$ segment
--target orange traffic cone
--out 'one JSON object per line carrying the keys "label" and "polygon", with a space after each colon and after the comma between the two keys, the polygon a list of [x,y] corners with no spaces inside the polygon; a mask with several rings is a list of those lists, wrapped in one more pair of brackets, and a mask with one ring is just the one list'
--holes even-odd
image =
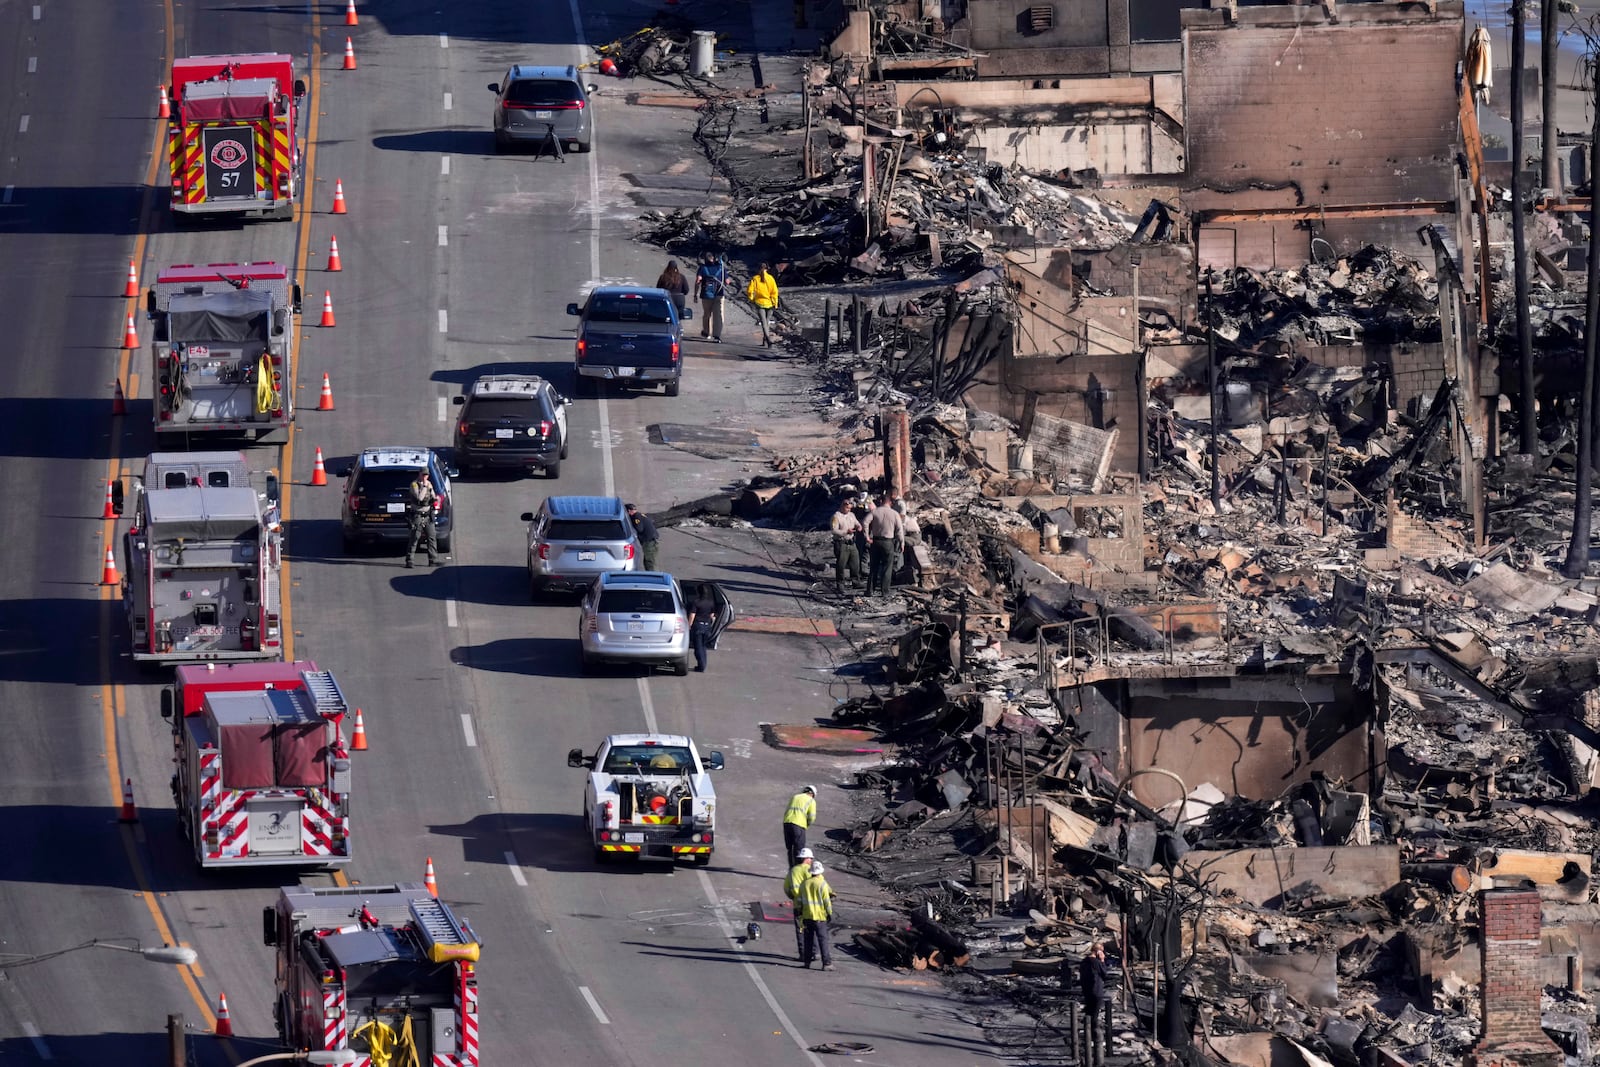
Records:
{"label": "orange traffic cone", "polygon": [[[336,323],[331,298],[331,291],[325,290],[325,300],[321,318],[319,325],[322,327],[335,327]],[[130,330],[132,320],[130,315]]]}
{"label": "orange traffic cone", "polygon": [[166,87],[163,85],[158,87],[159,93],[159,99],[158,118],[171,118],[170,102],[168,97]]}
{"label": "orange traffic cone", "polygon": [[347,206],[344,194],[342,188],[342,179],[336,179],[335,194],[331,214],[341,215],[347,213]]}
{"label": "orange traffic cone", "polygon": [[351,38],[347,37],[342,69],[347,70],[353,70],[357,69],[357,65]]}
{"label": "orange traffic cone", "polygon": [[338,272],[343,270],[337,243],[336,236],[330,236],[330,248],[326,270],[330,272]]}
{"label": "orange traffic cone", "polygon": [[125,286],[124,297],[138,297],[138,280],[135,262],[130,259],[128,267],[128,272]]}
{"label": "orange traffic cone", "polygon": [[324,373],[317,411],[333,411],[335,408],[329,375]]}
{"label": "orange traffic cone", "polygon": [[355,724],[351,742],[351,750],[356,751],[367,751],[368,744],[362,711],[358,706],[355,716]]}
{"label": "orange traffic cone", "polygon": [[355,0],[348,0],[345,18],[345,25],[350,26],[354,26],[358,25],[358,21]]}
{"label": "orange traffic cone", "polygon": [[424,885],[433,898],[438,898],[438,890],[434,867],[430,856],[426,862]]}
{"label": "orange traffic cone", "polygon": [[108,480],[107,484],[102,517],[104,519],[113,519],[117,517],[113,499],[113,481]]}
{"label": "orange traffic cone", "polygon": [[218,1004],[216,1015],[215,1036],[224,1037],[232,1037],[233,1033],[225,993],[219,993]]}
{"label": "orange traffic cone", "polygon": [[125,823],[138,822],[138,816],[134,801],[131,778],[127,778],[125,782],[123,797],[119,821]]}
{"label": "orange traffic cone", "polygon": [[322,451],[319,446],[315,452],[314,467],[310,483],[313,486],[326,486],[328,482]]}
{"label": "orange traffic cone", "polygon": [[120,382],[120,378],[114,382],[114,390],[112,416],[118,416],[127,414],[126,400]]}
{"label": "orange traffic cone", "polygon": [[127,317],[126,324],[124,342],[122,347],[126,350],[137,350],[139,347],[139,341],[136,330],[134,316],[131,312]]}
{"label": "orange traffic cone", "polygon": [[101,584],[105,586],[115,586],[121,584],[117,569],[112,548],[108,545],[105,554]]}

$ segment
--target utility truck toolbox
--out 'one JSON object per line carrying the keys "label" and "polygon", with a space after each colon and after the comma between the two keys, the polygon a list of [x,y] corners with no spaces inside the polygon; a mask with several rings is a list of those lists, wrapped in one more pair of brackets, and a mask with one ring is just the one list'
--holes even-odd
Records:
{"label": "utility truck toolbox", "polygon": [[592,756],[573,748],[568,754],[568,767],[589,769],[584,801],[585,822],[597,863],[619,856],[665,860],[686,859],[708,866],[714,849],[716,796],[710,773],[724,768],[723,753],[710,750],[703,761],[693,741],[685,736],[660,734],[624,734],[607,737]]}

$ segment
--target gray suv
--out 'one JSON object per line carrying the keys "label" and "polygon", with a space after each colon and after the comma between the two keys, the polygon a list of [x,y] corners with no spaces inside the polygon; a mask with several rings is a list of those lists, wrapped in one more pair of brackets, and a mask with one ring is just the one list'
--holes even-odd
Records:
{"label": "gray suv", "polygon": [[518,64],[511,67],[502,81],[487,87],[496,96],[493,123],[496,152],[506,152],[513,144],[540,146],[552,132],[567,151],[590,152],[592,140],[592,124],[588,96],[594,87],[582,84],[576,67],[535,66]]}
{"label": "gray suv", "polygon": [[642,551],[622,501],[615,497],[581,496],[552,496],[545,499],[537,512],[522,513],[522,520],[528,522],[527,558],[531,595],[536,601],[551,591],[586,589],[601,573],[636,570],[642,566]]}

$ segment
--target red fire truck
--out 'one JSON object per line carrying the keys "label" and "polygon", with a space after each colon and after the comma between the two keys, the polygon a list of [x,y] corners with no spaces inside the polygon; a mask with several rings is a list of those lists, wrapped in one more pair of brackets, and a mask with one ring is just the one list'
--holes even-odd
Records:
{"label": "red fire truck", "polygon": [[172,209],[178,217],[209,213],[231,213],[291,219],[303,176],[303,156],[298,127],[305,84],[293,77],[293,60],[289,54],[239,54],[188,57],[174,61],[169,92],[171,103],[168,138]]}

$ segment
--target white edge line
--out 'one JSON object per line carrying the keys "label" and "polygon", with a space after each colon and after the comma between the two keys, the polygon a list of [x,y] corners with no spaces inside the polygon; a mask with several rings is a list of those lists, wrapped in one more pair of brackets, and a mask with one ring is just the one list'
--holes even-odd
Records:
{"label": "white edge line", "polygon": [[520,863],[513,851],[505,851],[504,856],[513,879],[520,887],[526,887],[528,883],[521,869]]}
{"label": "white edge line", "polygon": [[660,732],[657,724],[655,712],[646,677],[638,677],[636,681],[642,706],[646,728],[646,732],[652,734]]}
{"label": "white edge line", "polygon": [[457,606],[456,600],[448,597],[445,601],[446,617],[447,625],[453,628],[458,625]]}
{"label": "white edge line", "polygon": [[41,1060],[49,1061],[53,1060],[53,1055],[37,1027],[30,1022],[23,1022],[23,1030],[35,1048],[37,1054]]}
{"label": "white edge line", "polygon": [[471,716],[469,713],[461,713],[461,720],[465,739],[466,747],[477,747],[477,742]]}
{"label": "white edge line", "polygon": [[591,1009],[599,1022],[603,1025],[610,1025],[610,1021],[600,1006],[596,998],[587,986],[579,986],[578,990]]}

